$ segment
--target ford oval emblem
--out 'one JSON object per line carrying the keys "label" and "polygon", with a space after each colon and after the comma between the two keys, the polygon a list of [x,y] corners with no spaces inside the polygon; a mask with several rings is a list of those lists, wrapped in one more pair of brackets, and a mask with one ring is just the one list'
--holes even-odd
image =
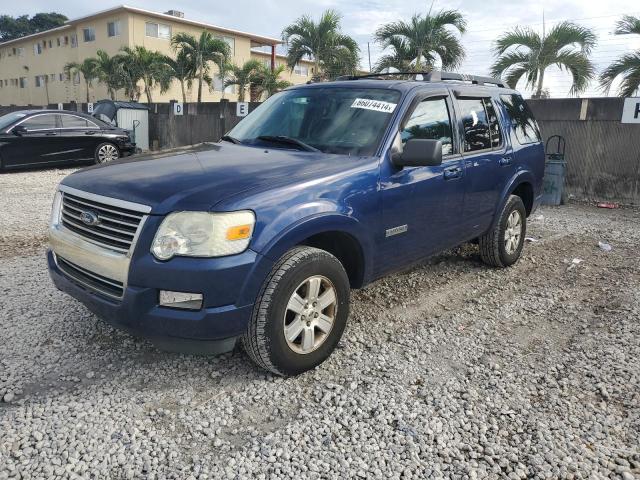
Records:
{"label": "ford oval emblem", "polygon": [[83,211],[80,216],[81,221],[85,224],[89,226],[94,226],[100,224],[100,219],[97,213],[92,211]]}

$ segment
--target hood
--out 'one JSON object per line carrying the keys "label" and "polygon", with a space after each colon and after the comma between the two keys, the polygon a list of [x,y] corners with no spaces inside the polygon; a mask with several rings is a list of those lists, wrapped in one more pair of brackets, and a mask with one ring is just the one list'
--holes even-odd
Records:
{"label": "hood", "polygon": [[354,166],[358,158],[314,152],[259,148],[229,144],[209,144],[205,148],[195,149],[180,154],[147,156],[118,161],[81,170],[70,175],[62,181],[64,185],[96,194],[151,206],[153,214],[164,214],[178,210],[210,210],[218,203],[232,196],[260,187],[281,185],[285,183],[294,183],[337,173],[345,170],[348,162]]}

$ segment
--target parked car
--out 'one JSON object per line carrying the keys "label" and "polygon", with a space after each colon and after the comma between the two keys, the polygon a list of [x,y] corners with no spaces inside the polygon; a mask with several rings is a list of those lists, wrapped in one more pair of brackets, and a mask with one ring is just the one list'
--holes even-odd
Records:
{"label": "parked car", "polygon": [[49,166],[90,160],[96,163],[105,163],[134,152],[135,147],[126,131],[107,124],[93,117],[80,113],[57,110],[23,110],[6,114],[0,117],[0,171],[24,167]]}
{"label": "parked car", "polygon": [[239,338],[255,363],[279,375],[293,375],[316,367],[331,354],[343,334],[349,312],[350,288],[359,288],[391,272],[402,270],[433,254],[465,242],[477,240],[481,258],[493,267],[508,267],[518,261],[523,249],[527,218],[540,202],[545,157],[537,125],[521,95],[493,79],[434,73],[417,80],[351,77],[345,80],[292,87],[268,99],[208,150],[156,159],[142,159],[89,168],[69,175],[61,182],[53,204],[48,262],[53,283],[110,323],[150,338],[161,348],[185,351],[224,351],[233,348]]}

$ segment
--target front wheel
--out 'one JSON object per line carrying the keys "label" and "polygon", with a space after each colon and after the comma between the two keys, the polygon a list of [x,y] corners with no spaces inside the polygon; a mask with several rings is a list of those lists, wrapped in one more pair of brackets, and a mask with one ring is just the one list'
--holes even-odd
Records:
{"label": "front wheel", "polygon": [[118,149],[114,144],[107,142],[97,145],[94,156],[96,165],[97,164],[107,163],[116,160],[120,157],[120,153]]}
{"label": "front wheel", "polygon": [[341,338],[348,317],[350,288],[347,274],[338,259],[326,251],[309,247],[296,247],[285,254],[277,263],[266,280],[256,302],[250,324],[242,339],[243,347],[253,361],[261,367],[276,374],[286,376],[298,374],[316,367],[329,357]]}
{"label": "front wheel", "polygon": [[526,231],[526,210],[521,198],[514,195],[510,195],[505,204],[498,220],[492,230],[479,238],[480,255],[483,261],[491,266],[502,267],[507,267],[516,263],[520,257],[523,249]]}

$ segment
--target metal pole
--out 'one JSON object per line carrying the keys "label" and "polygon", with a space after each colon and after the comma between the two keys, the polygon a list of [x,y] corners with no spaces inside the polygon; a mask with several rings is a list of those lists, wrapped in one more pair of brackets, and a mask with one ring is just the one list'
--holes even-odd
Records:
{"label": "metal pole", "polygon": [[367,44],[368,55],[369,67],[369,72],[371,73],[372,68],[371,67],[371,59],[370,48],[370,44],[368,41]]}

